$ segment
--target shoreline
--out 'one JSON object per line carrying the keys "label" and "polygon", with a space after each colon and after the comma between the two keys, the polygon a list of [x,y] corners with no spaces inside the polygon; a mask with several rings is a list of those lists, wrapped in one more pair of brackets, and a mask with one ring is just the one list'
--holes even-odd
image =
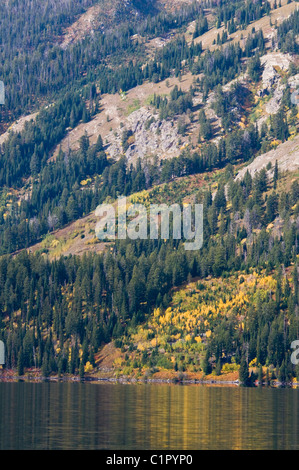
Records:
{"label": "shoreline", "polygon": [[86,375],[83,377],[76,375],[68,375],[43,377],[42,375],[38,375],[24,374],[23,376],[19,376],[16,374],[2,375],[0,372],[0,383],[27,382],[36,383],[49,382],[56,383],[61,382],[68,383],[90,383],[133,384],[161,384],[184,385],[217,385],[236,386],[240,386],[240,382],[237,380],[234,381],[230,380],[215,380],[193,379],[189,378],[181,379],[175,377],[173,378],[149,378],[143,377],[139,378],[122,376],[120,377],[112,377],[90,376]]}
{"label": "shoreline", "polygon": [[[221,380],[210,378],[191,378],[187,376],[182,378],[176,376],[167,378],[160,378],[140,377],[140,378],[125,376],[116,377],[110,376],[99,376],[85,375],[83,378],[78,375],[70,375],[66,374],[61,376],[55,375],[45,377],[36,371],[33,373],[28,372],[21,376],[19,376],[11,370],[4,372],[0,370],[0,383],[15,383],[19,382],[30,383],[43,383],[47,382],[56,383],[86,383],[136,385],[142,384],[163,385],[195,385],[214,386],[237,387],[243,387],[242,383],[237,379],[229,380]],[[282,383],[278,381],[270,381],[270,383],[263,382],[261,385],[258,381],[256,381],[246,387],[250,388],[256,388],[260,387],[269,388],[295,388],[299,387],[299,382],[294,382]]]}

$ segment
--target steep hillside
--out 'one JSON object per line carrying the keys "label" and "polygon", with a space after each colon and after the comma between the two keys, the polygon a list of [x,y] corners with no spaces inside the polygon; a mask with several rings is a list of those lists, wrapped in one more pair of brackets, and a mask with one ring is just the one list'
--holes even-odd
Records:
{"label": "steep hillside", "polygon": [[[177,157],[183,148],[189,147],[194,150],[198,147],[198,139],[201,125],[198,118],[197,110],[204,109],[215,131],[211,141],[217,141],[223,135],[223,131],[220,117],[213,108],[215,93],[211,93],[207,100],[207,105],[203,101],[203,94],[195,84],[201,75],[193,75],[189,73],[180,78],[172,77],[156,84],[146,83],[130,90],[126,93],[111,95],[104,95],[101,101],[102,111],[98,114],[88,123],[82,123],[68,133],[54,153],[54,159],[61,147],[64,152],[68,148],[78,150],[80,139],[86,132],[93,144],[100,133],[105,143],[105,149],[108,155],[117,160],[123,152],[122,143],[122,137],[124,129],[130,130],[134,138],[132,143],[126,151],[126,156],[129,162],[136,162],[136,159],[156,156],[160,159]],[[278,112],[286,85],[282,83],[282,74],[288,71],[293,60],[288,54],[270,53],[263,57],[265,66],[262,81],[258,87],[263,93],[267,92],[269,99],[264,102],[253,94],[257,92],[256,85],[251,83],[246,76],[229,83],[222,88],[227,92],[236,82],[242,84],[249,98],[245,106],[240,111],[238,127],[242,128],[250,119],[257,120],[259,126],[269,118],[269,116]],[[153,99],[154,95],[169,96],[175,86],[179,87],[183,92],[188,93],[191,87],[194,90],[192,108],[182,114],[177,113],[174,120],[161,119],[156,109],[149,105]],[[290,76],[289,83],[292,92],[294,91],[298,78]],[[186,127],[184,132],[178,132],[179,123]],[[282,71],[276,73],[275,67]]]}
{"label": "steep hillside", "polygon": [[[94,212],[87,216],[72,223],[62,229],[55,230],[42,241],[29,248],[32,253],[44,253],[52,259],[70,255],[82,255],[87,252],[103,252],[109,244],[102,243],[95,237],[95,228],[98,220]],[[225,177],[222,169],[202,175],[194,175],[176,178],[171,182],[156,186],[144,192],[134,194],[127,200],[134,202],[158,204],[166,203],[170,204],[174,202],[185,203],[193,203],[209,188],[216,194],[219,183]],[[297,179],[299,164],[299,146],[298,136],[280,145],[276,148],[255,158],[250,164],[235,167],[235,181],[242,181],[248,171],[253,178],[262,170],[266,170],[269,182],[273,179],[275,168],[277,162],[280,174],[280,186],[285,191],[289,191],[292,182]]]}
{"label": "steep hillside", "polygon": [[299,136],[297,136],[292,140],[290,140],[279,145],[277,148],[270,151],[257,157],[253,162],[243,168],[238,173],[236,178],[240,180],[240,179],[244,178],[246,172],[249,171],[252,176],[263,169],[270,167],[269,173],[272,177],[275,166],[276,161],[282,173],[287,172],[293,172],[299,168]]}
{"label": "steep hillside", "polygon": [[[231,382],[239,380],[240,363],[237,357],[239,341],[252,321],[260,298],[265,299],[269,290],[275,291],[277,286],[276,278],[263,272],[258,273],[253,271],[249,274],[242,274],[224,279],[215,278],[204,281],[190,282],[183,288],[174,292],[169,306],[166,310],[156,309],[146,324],[136,328],[131,328],[121,342],[121,348],[109,352],[105,358],[99,357],[96,363],[97,371],[101,374],[108,362],[108,357],[112,360],[109,367],[110,377],[128,377],[132,379],[184,381],[210,381]],[[261,361],[255,357],[250,360],[250,370],[258,372],[257,364]],[[207,345],[216,342],[210,346],[211,356],[206,358]],[[262,380],[266,379],[267,368],[263,367]],[[273,365],[268,371],[268,381],[273,371]],[[288,271],[287,275],[291,282],[292,276]]]}
{"label": "steep hillside", "polygon": [[156,0],[147,0],[143,1],[135,0],[128,0],[124,1],[116,0],[107,0],[104,2],[94,1],[95,5],[89,8],[71,25],[64,30],[59,41],[60,46],[64,49],[88,36],[92,36],[95,32],[100,31],[104,32],[114,27],[122,21],[129,22],[147,13],[154,14],[157,10]]}
{"label": "steep hillside", "polygon": [[[229,183],[228,199],[224,210],[218,218],[219,230],[198,256],[195,271],[189,274],[188,280],[181,288],[173,287],[169,296],[158,305],[140,326],[135,324],[128,326],[126,333],[104,349],[103,357],[98,356],[93,373],[95,377],[120,377],[136,380],[201,381],[229,383],[240,380],[240,372],[243,366],[241,358],[245,351],[248,368],[253,380],[280,382],[298,381],[298,369],[293,380],[292,368],[284,349],[278,347],[277,342],[284,334],[286,349],[296,335],[297,322],[296,313],[297,309],[286,300],[290,297],[297,298],[299,277],[298,257],[287,268],[282,262],[283,270],[278,267],[284,258],[274,259],[285,250],[280,251],[279,242],[286,234],[285,213],[290,215],[289,224],[293,224],[293,234],[298,228],[298,171],[293,173],[281,173],[277,184],[268,179],[264,210],[264,224],[253,222],[253,212],[248,209],[253,203],[247,203],[247,209],[233,213],[238,206],[238,185]],[[229,254],[228,241],[234,244],[232,257],[239,256],[243,260],[233,274],[229,274]],[[230,232],[232,236],[224,235],[223,244],[219,238],[227,216],[230,221]],[[277,211],[270,216],[274,194],[280,194]],[[170,188],[164,189],[159,196],[169,196]],[[253,182],[257,182],[262,175],[262,171],[255,174]],[[269,244],[269,252],[266,256],[262,243]],[[208,186],[197,186],[197,195]],[[210,258],[215,243],[219,248]],[[188,181],[189,194],[195,190]],[[240,185],[247,185],[249,180],[247,176]],[[212,222],[208,215],[204,222],[208,225]],[[180,182],[176,182],[176,191],[180,189]],[[249,195],[249,200],[256,197],[254,193]],[[297,195],[291,200],[292,196],[294,189]],[[290,205],[297,201],[289,213]],[[109,361],[109,371],[104,367]],[[218,188],[222,183],[218,176]],[[208,184],[213,187],[211,179]],[[278,362],[282,366],[276,368]],[[149,199],[154,202],[150,194]]]}
{"label": "steep hillside", "polygon": [[[7,367],[17,370],[19,375],[33,368],[45,377],[54,374],[88,374],[95,378],[119,377],[168,379],[203,378],[247,381],[250,367],[285,383],[299,377],[299,371],[289,365],[290,343],[296,338],[298,323],[298,214],[299,120],[296,99],[299,81],[298,2],[235,1],[106,1],[78,0],[59,4],[54,0],[43,6],[35,1],[18,0],[23,5],[12,20],[12,4],[6,3],[0,27],[10,46],[3,46],[2,80],[6,83],[7,101],[1,109],[0,168],[0,336],[7,344]],[[183,239],[143,240],[98,240],[95,231],[97,206],[104,203],[116,204],[119,196],[127,196],[128,203],[157,204],[178,204],[183,211],[187,203],[203,203],[203,248],[188,252]],[[34,33],[29,36],[22,17],[28,3],[28,23]]]}

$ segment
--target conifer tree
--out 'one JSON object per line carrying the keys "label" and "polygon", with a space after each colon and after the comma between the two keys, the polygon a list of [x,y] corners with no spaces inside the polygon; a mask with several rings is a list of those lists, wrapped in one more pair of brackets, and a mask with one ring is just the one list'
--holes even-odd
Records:
{"label": "conifer tree", "polygon": [[239,379],[241,383],[241,384],[245,386],[249,384],[249,370],[247,361],[245,355],[243,354],[240,365],[239,374]]}

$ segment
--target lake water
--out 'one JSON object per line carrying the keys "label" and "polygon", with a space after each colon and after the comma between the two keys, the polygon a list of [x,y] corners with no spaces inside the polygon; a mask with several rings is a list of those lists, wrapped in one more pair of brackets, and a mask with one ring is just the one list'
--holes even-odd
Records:
{"label": "lake water", "polygon": [[299,390],[291,389],[271,389],[194,386],[140,384],[134,385],[87,383],[0,383],[0,449],[51,449],[62,449],[66,450],[79,449],[137,450],[258,449],[299,449]]}

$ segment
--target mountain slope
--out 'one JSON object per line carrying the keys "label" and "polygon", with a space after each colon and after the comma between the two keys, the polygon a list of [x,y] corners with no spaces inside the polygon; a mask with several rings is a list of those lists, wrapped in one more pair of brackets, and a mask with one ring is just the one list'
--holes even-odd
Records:
{"label": "mountain slope", "polygon": [[243,179],[247,170],[253,177],[255,173],[260,171],[264,168],[271,167],[272,171],[271,170],[272,176],[274,169],[276,161],[281,172],[293,172],[299,168],[299,136],[297,136],[292,140],[290,140],[279,145],[277,148],[270,151],[255,158],[253,162],[243,168],[238,172],[237,179]]}
{"label": "mountain slope", "polygon": [[[1,109],[0,200],[0,336],[7,344],[7,366],[22,374],[33,367],[38,374],[89,374],[97,379],[108,366],[110,376],[182,378],[182,374],[234,379],[252,366],[260,366],[284,383],[299,375],[289,362],[291,340],[296,339],[299,303],[298,290],[298,109],[291,95],[296,91],[298,75],[298,3],[282,1],[281,7],[265,1],[201,2],[98,2],[77,0],[72,10],[68,1],[59,5],[52,0],[53,12],[32,0],[27,18],[34,31],[26,40],[21,14],[27,2],[20,0],[22,7],[13,21],[7,4],[0,27],[9,42],[3,49],[2,79],[7,83],[7,104]],[[152,203],[178,204],[183,209],[188,202],[204,204],[204,244],[200,251],[186,252],[183,240],[133,240],[100,241],[95,237],[96,207],[103,203],[115,204],[120,194],[147,207]],[[19,116],[24,116],[8,133],[4,133]],[[44,21],[47,33],[40,32]]]}

